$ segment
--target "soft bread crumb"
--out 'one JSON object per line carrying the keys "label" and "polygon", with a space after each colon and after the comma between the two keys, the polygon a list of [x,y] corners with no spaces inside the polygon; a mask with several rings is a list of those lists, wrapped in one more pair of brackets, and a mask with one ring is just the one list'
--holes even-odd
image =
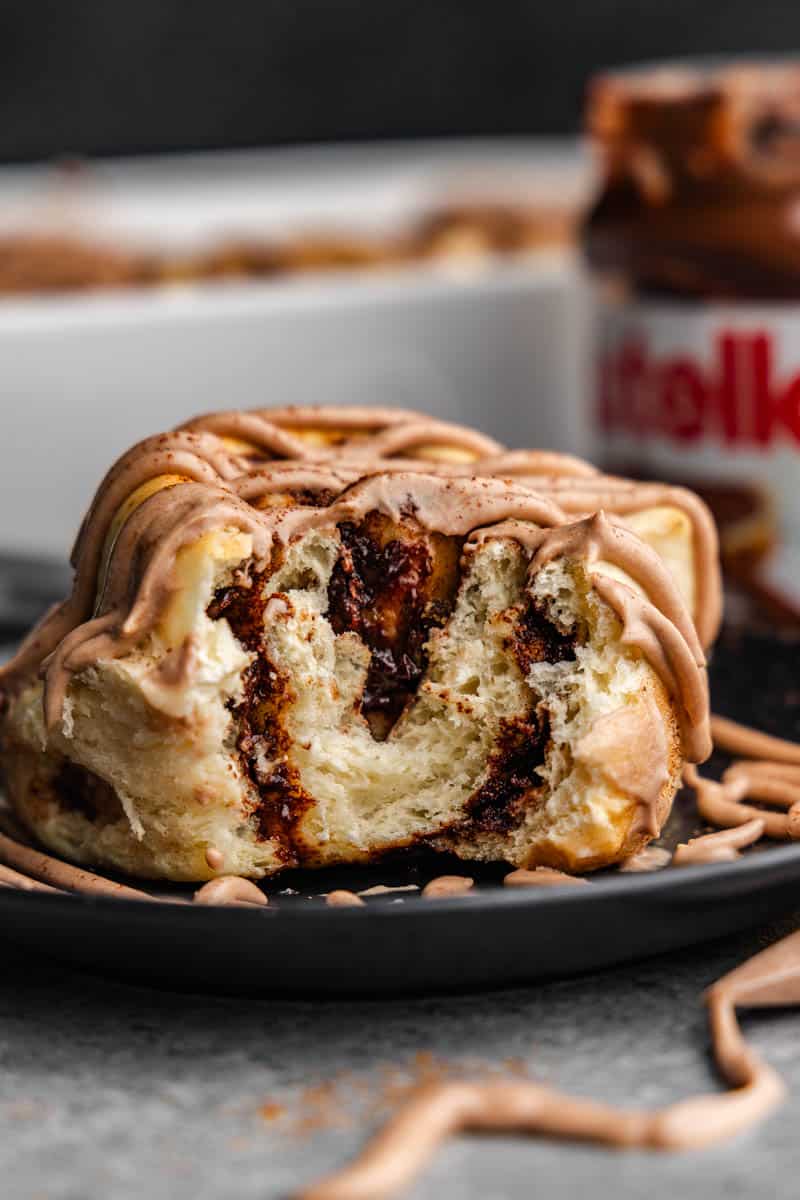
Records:
{"label": "soft bread crumb", "polygon": [[[307,864],[367,860],[384,850],[424,840],[468,859],[504,860],[514,865],[584,871],[628,857],[648,841],[638,789],[642,747],[663,773],[655,824],[664,821],[681,768],[676,721],[661,682],[636,649],[622,644],[620,622],[594,592],[582,562],[554,562],[526,585],[527,558],[515,541],[489,540],[470,555],[448,621],[429,638],[427,669],[413,701],[384,742],[376,742],[358,707],[370,654],[356,633],[335,634],[326,616],[328,583],[339,552],[339,534],[314,532],[297,539],[266,586],[265,648],[273,671],[285,683],[284,748],[259,750],[260,773],[290,764],[310,802],[292,831]],[[241,566],[236,538],[203,547],[199,564],[188,555],[177,605],[154,636],[124,659],[100,662],[72,679],[65,727],[48,738],[41,719],[41,683],[35,682],[15,701],[8,721],[7,781],[19,815],[47,846],[77,861],[113,865],[135,875],[202,881],[220,869],[209,862],[205,850],[215,847],[230,874],[258,878],[282,869],[285,848],[258,826],[260,794],[238,755],[235,709],[253,655],[238,643],[226,619],[210,620],[206,610],[214,594]],[[471,799],[486,780],[504,722],[527,719],[534,708],[548,725],[550,740],[538,771],[540,783],[522,798],[519,818],[507,831],[467,827]],[[528,600],[577,642],[573,661],[534,663],[524,675],[509,645],[512,616]],[[106,812],[95,818],[59,802],[54,783],[65,760],[81,765],[112,786]],[[153,704],[152,674],[175,647],[166,632],[174,627],[174,637],[193,638],[192,675],[183,692],[166,703]],[[617,732],[610,743],[597,733],[612,717]]]}

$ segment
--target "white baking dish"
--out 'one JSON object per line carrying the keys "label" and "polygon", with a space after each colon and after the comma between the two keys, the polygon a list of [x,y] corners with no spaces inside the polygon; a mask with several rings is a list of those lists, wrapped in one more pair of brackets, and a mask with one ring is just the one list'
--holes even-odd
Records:
{"label": "white baking dish", "polygon": [[[584,302],[578,265],[569,250],[545,250],[514,260],[411,266],[367,273],[341,272],[269,280],[0,300],[0,360],[3,433],[0,443],[0,548],[63,552],[93,489],[112,458],[135,440],[205,409],[295,403],[372,403],[409,405],[484,428],[508,443],[583,451]],[[230,234],[265,236],[306,229],[384,231],[439,203],[464,196],[578,202],[587,188],[587,169],[577,148],[518,141],[409,147],[278,151],[105,165],[68,193],[40,169],[0,171],[0,228],[51,224],[148,244],[199,245]]]}

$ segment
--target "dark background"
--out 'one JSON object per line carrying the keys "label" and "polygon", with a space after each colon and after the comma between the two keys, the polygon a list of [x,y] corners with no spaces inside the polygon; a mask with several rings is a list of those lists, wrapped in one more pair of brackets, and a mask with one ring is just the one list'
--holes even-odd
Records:
{"label": "dark background", "polygon": [[570,133],[578,127],[585,79],[598,66],[669,55],[790,50],[800,45],[800,4],[795,0],[485,0],[209,0],[0,0],[0,159],[32,159],[64,154],[100,154],[344,139],[500,133]]}

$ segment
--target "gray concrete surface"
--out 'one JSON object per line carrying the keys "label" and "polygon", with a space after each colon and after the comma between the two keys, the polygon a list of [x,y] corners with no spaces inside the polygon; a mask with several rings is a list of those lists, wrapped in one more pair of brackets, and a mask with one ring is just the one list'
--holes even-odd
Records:
{"label": "gray concrete surface", "polygon": [[[718,1085],[709,1057],[701,993],[706,984],[768,941],[800,924],[800,916],[779,926],[620,969],[522,990],[457,997],[399,998],[390,1002],[279,1002],[158,993],[79,975],[0,945],[0,1195],[5,1200],[280,1200],[351,1155],[368,1131],[391,1064],[403,1068],[421,1051],[454,1060],[478,1058],[489,1066],[519,1056],[533,1076],[594,1097],[654,1106]],[[747,1197],[796,1198],[800,1184],[800,1017],[800,1011],[756,1014],[744,1018],[749,1037],[791,1085],[785,1109],[754,1131],[723,1147],[679,1156],[627,1153],[526,1139],[462,1138],[449,1142],[409,1196],[411,1200],[514,1200],[538,1196],[559,1200],[580,1196],[684,1200]],[[343,1124],[304,1132],[296,1127],[310,1107],[305,1088],[332,1080],[336,1086],[328,1108]],[[270,1121],[259,1112],[265,1102],[286,1110]]]}

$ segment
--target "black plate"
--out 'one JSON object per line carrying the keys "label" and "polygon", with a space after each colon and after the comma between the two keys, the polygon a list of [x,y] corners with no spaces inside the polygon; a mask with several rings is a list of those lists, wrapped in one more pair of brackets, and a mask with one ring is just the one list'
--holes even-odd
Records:
{"label": "black plate", "polygon": [[[125,977],[187,989],[327,995],[506,986],[554,975],[587,970],[709,939],[760,922],[796,906],[800,876],[800,846],[765,845],[734,863],[639,874],[605,873],[583,888],[516,890],[502,888],[503,868],[475,868],[439,858],[398,857],[377,867],[294,873],[275,882],[269,909],[197,907],[0,891],[0,920],[6,937],[69,963]],[[712,668],[712,691],[718,711],[795,739],[800,733],[800,641],[730,633],[719,642]],[[418,883],[445,871],[476,876],[476,891],[462,898],[427,901],[409,891],[370,898],[364,908],[327,908],[319,895],[333,888]],[[662,840],[669,847],[699,830],[690,797],[682,795]]]}
{"label": "black plate", "polygon": [[2,891],[0,895],[0,919],[9,938],[60,960],[142,982],[195,990],[326,995],[373,994],[504,986],[590,969],[708,939],[763,921],[796,905],[800,875],[800,847],[779,848],[731,864],[666,871],[651,875],[619,875],[583,888],[525,891],[484,887],[468,898],[433,901],[409,898],[401,904],[379,899],[362,909],[333,909],[311,903],[264,910],[188,907]]}

